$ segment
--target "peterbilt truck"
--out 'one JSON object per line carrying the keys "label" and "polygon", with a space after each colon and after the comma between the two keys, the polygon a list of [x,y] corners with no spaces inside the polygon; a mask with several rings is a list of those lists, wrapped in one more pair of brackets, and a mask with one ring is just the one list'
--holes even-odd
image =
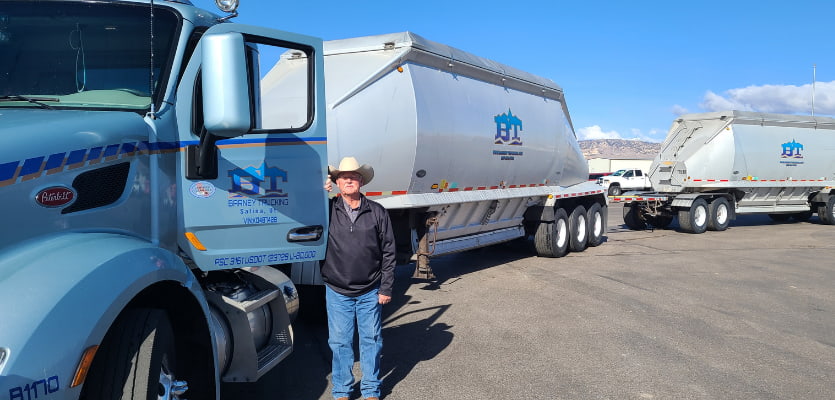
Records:
{"label": "peterbilt truck", "polygon": [[666,227],[677,217],[681,231],[700,234],[707,230],[724,231],[737,214],[766,214],[776,221],[806,221],[815,213],[823,224],[835,224],[835,156],[835,118],[776,114],[741,111],[727,111],[683,115],[673,123],[659,153],[653,161],[649,174],[653,191],[640,193],[627,193],[612,200],[624,203],[624,222],[630,229],[645,229],[648,225],[661,228]]}
{"label": "peterbilt truck", "polygon": [[[601,244],[605,234],[607,199],[600,185],[588,181],[588,167],[577,142],[562,88],[552,81],[410,33],[403,32],[324,42],[329,162],[335,166],[343,156],[353,156],[375,168],[375,179],[363,188],[365,195],[386,207],[392,219],[400,263],[415,262],[415,278],[432,278],[429,257],[512,241],[528,246],[526,238],[533,237],[533,247],[539,256],[558,257]],[[266,74],[262,84],[265,101],[281,102],[296,95],[299,54],[289,51],[276,65],[276,70]],[[295,262],[291,277],[296,284],[322,285],[317,262]],[[278,114],[264,118],[282,119]]]}
{"label": "peterbilt truck", "polygon": [[[217,399],[221,382],[254,382],[291,353],[293,338],[291,321],[298,309],[298,294],[288,276],[290,263],[324,258],[328,197],[321,187],[327,165],[321,40],[315,38],[229,22],[230,15],[219,16],[194,7],[187,1],[0,1],[0,197],[3,224],[0,233],[0,399]],[[265,123],[258,82],[279,55],[289,50],[305,55],[299,96],[273,105],[285,109],[284,124]]]}

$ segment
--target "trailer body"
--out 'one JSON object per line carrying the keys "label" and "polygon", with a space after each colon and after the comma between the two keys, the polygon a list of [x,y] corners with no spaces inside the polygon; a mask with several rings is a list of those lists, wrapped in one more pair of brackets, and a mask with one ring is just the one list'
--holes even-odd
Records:
{"label": "trailer body", "polygon": [[[562,89],[552,81],[406,32],[324,42],[328,119],[328,161],[335,166],[343,156],[353,156],[375,168],[375,179],[364,188],[365,195],[387,207],[394,223],[401,262],[413,259],[428,250],[421,250],[421,240],[431,231],[430,247],[434,255],[465,250],[524,237],[535,232],[539,223],[552,224],[555,206],[570,215],[579,204],[587,211],[595,204],[596,219],[606,204],[601,187],[588,180],[588,167],[577,142]],[[267,76],[263,90],[267,98],[278,99],[294,95],[294,74]],[[295,283],[321,283],[316,263],[308,263],[292,272]],[[293,61],[290,53],[276,65]]]}
{"label": "trailer body", "polygon": [[835,150],[835,118],[734,111],[683,115],[674,122],[658,156],[654,159],[649,175],[654,191],[650,193],[638,193],[614,199],[629,202],[625,209],[625,223],[638,229],[646,222],[656,226],[668,224],[676,215],[684,230],[699,233],[707,229],[724,230],[736,214],[764,213],[779,221],[791,219],[806,220],[816,212],[823,223],[832,224],[834,219],[832,189],[835,184],[835,159],[831,156]]}

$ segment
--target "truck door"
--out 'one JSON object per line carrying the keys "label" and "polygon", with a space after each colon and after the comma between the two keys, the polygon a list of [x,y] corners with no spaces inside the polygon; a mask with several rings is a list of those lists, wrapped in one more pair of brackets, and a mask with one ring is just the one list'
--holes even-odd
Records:
{"label": "truck door", "polygon": [[[180,224],[179,246],[204,271],[317,260],[323,259],[327,233],[327,194],[323,188],[327,165],[322,50],[320,39],[263,28],[233,24],[221,24],[208,29],[197,44],[179,85],[178,100],[188,106],[178,105],[179,142],[177,187]],[[284,92],[266,99],[260,95],[264,80],[283,79],[284,68],[304,71]]]}

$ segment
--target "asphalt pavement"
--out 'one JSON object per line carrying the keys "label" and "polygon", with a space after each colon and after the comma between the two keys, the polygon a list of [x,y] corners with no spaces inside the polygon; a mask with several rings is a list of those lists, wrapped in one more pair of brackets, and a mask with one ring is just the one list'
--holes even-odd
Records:
{"label": "asphalt pavement", "polygon": [[[530,243],[512,243],[436,258],[431,263],[438,280],[432,282],[411,280],[413,265],[398,266],[393,302],[384,308],[383,398],[389,400],[446,399],[835,399],[835,227],[821,224],[816,216],[806,223],[774,223],[766,216],[740,216],[727,231],[694,235],[677,231],[675,223],[667,230],[630,231],[623,226],[620,205],[612,203],[605,244],[557,259],[535,257]],[[295,324],[295,352],[256,384],[224,384],[223,399],[330,399],[330,358],[322,294],[317,288],[304,287],[300,315]]]}

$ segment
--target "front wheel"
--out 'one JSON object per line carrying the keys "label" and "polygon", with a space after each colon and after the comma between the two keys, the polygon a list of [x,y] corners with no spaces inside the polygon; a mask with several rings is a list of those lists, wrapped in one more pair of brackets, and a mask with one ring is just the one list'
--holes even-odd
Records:
{"label": "front wheel", "polygon": [[613,196],[618,196],[623,193],[622,192],[620,185],[616,184],[611,184],[608,190],[608,195]]}
{"label": "front wheel", "polygon": [[187,382],[177,379],[178,372],[173,329],[166,313],[162,310],[141,308],[128,310],[120,317],[105,337],[96,355],[80,399],[91,400],[134,399],[152,400],[161,399],[179,399],[188,390]]}

